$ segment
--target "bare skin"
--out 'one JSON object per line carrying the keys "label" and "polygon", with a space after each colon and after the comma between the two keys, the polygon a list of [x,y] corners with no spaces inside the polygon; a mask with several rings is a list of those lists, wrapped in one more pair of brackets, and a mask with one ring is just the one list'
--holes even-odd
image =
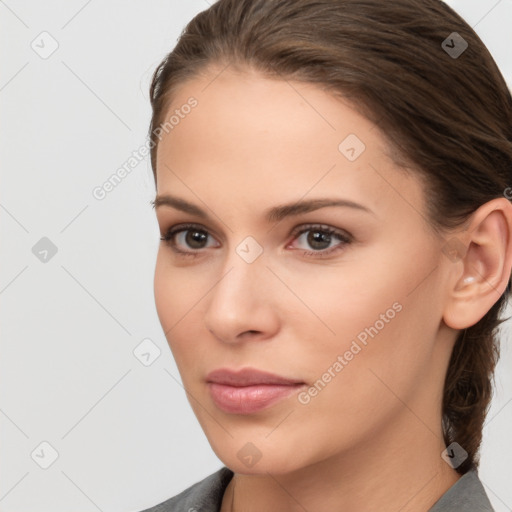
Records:
{"label": "bare skin", "polygon": [[[193,409],[216,455],[235,473],[223,497],[222,512],[299,511],[426,512],[461,476],[440,457],[444,447],[441,426],[441,402],[445,373],[458,331],[477,323],[504,292],[512,265],[512,205],[503,197],[479,207],[462,229],[441,237],[428,224],[422,186],[418,178],[399,169],[388,156],[383,134],[351,105],[310,84],[267,79],[251,71],[240,73],[220,67],[183,85],[173,98],[170,113],[194,96],[199,104],[160,141],[157,157],[157,194],[176,196],[207,212],[207,218],[163,204],[155,208],[161,233],[186,222],[198,226],[173,236],[175,247],[193,256],[182,256],[163,240],[158,251],[154,282],[157,311]],[[255,414],[229,414],[215,406],[206,383],[206,374],[220,367],[252,367],[305,382],[302,396],[296,393]],[[269,207],[318,198],[347,199],[367,209],[331,206],[269,222],[264,216]],[[250,235],[263,252],[250,264],[235,249]],[[469,248],[463,257],[453,260],[441,249],[453,237]],[[346,355],[359,335],[372,326],[378,331],[354,356]],[[338,146],[350,134],[355,134],[366,149],[346,152]],[[262,457],[250,468],[238,454],[242,448]],[[307,392],[330,369],[328,383],[313,397]],[[195,228],[208,234],[203,244],[190,245]],[[349,236],[350,242],[328,234],[318,224]],[[333,369],[339,355],[343,357],[342,370]],[[310,231],[293,234],[295,227]]]}

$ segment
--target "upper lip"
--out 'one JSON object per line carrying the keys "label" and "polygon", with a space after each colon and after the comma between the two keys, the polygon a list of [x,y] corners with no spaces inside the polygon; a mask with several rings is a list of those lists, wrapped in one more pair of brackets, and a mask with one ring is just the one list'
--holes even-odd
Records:
{"label": "upper lip", "polygon": [[262,384],[271,385],[290,385],[303,384],[303,381],[287,378],[274,374],[251,368],[245,368],[237,371],[235,370],[221,368],[213,371],[208,374],[206,378],[207,382],[222,384],[239,387]]}

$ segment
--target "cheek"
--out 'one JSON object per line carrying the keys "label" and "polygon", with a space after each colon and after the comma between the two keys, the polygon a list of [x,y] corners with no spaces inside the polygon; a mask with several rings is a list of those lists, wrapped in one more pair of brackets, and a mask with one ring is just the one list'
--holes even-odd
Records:
{"label": "cheek", "polygon": [[437,326],[436,312],[432,306],[435,301],[434,280],[414,289],[414,276],[421,276],[424,263],[417,260],[395,260],[394,264],[382,264],[382,259],[370,266],[367,261],[358,269],[351,265],[349,272],[342,268],[323,268],[316,272],[314,277],[306,274],[299,278],[288,281],[296,294],[308,308],[297,302],[293,320],[295,337],[301,341],[302,359],[309,382],[315,382],[325,374],[325,380],[329,380],[328,372],[336,374],[331,380],[348,387],[356,396],[375,386],[382,387],[378,377],[399,389],[407,388],[416,381],[430,357]]}
{"label": "cheek", "polygon": [[154,278],[154,296],[157,313],[164,332],[167,332],[173,324],[173,319],[175,310],[174,305],[176,301],[176,295],[175,291],[178,284],[173,277],[162,253],[163,252],[160,248],[157,255]]}
{"label": "cheek", "polygon": [[198,276],[188,269],[180,268],[170,263],[166,249],[160,249],[157,256],[154,278],[154,291],[155,303],[160,322],[165,333],[170,329],[174,330],[173,326],[186,322],[188,313],[207,291],[207,286],[202,282],[198,282]]}
{"label": "cheek", "polygon": [[[329,416],[340,428],[338,435],[356,438],[360,429],[368,434],[403,408],[403,402],[412,403],[427,381],[428,369],[432,363],[432,352],[436,336],[437,321],[435,307],[426,305],[435,302],[435,283],[412,292],[392,279],[393,286],[372,287],[367,293],[357,292],[351,297],[339,294],[336,307],[330,306],[325,320],[337,335],[319,336],[313,349],[304,346],[311,386],[308,393],[313,395],[308,402],[308,396],[303,396],[304,412],[312,421],[317,422],[314,418]],[[319,420],[317,428],[323,428]]]}
{"label": "cheek", "polygon": [[205,352],[200,340],[205,338],[204,330],[202,301],[211,289],[212,285],[209,277],[192,266],[187,268],[180,267],[170,264],[165,250],[160,250],[157,256],[154,278],[154,295],[157,314],[173,356],[180,371],[187,368],[181,378],[188,379],[189,375],[197,365],[198,357]]}
{"label": "cheek", "polygon": [[186,305],[191,301],[186,292],[191,288],[184,287],[180,272],[173,272],[160,252],[159,253],[155,269],[154,282],[154,293],[156,310],[163,331],[177,365],[179,369],[183,351],[175,341],[180,339],[177,335],[183,323],[187,322]]}

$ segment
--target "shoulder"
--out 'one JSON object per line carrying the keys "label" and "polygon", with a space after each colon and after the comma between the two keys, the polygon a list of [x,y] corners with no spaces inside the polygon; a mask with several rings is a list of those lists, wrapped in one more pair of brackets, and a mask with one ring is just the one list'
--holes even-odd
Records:
{"label": "shoulder", "polygon": [[141,512],[219,512],[224,492],[234,473],[225,466],[214,473],[189,487],[177,495],[164,502]]}
{"label": "shoulder", "polygon": [[[186,489],[168,500],[142,512],[219,512],[225,490],[233,476],[233,472],[226,467],[222,468]],[[463,475],[432,507],[428,512],[450,512],[454,510],[458,512],[495,512],[475,469]]]}
{"label": "shoulder", "polygon": [[441,497],[428,512],[447,512],[455,510],[459,512],[495,512],[490,502],[476,470],[471,470],[466,473],[451,487]]}

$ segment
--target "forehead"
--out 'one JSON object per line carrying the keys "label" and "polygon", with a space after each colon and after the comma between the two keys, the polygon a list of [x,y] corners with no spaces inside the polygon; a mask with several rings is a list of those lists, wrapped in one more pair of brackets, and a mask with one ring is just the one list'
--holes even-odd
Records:
{"label": "forehead", "polygon": [[[289,157],[309,155],[315,157],[312,145],[301,146],[300,142],[309,139],[316,149],[321,144],[331,155],[339,156],[338,143],[350,133],[356,135],[368,145],[384,150],[384,142],[373,124],[358,113],[347,101],[326,92],[319,86],[314,84],[266,78],[253,70],[234,71],[229,68],[215,70],[182,84],[174,94],[164,119],[172,118],[179,123],[173,125],[166,140],[158,146],[201,148],[203,153],[213,148],[209,141],[215,141],[217,153],[235,146],[249,157],[264,147],[268,158],[273,155],[269,152],[285,145],[295,146]],[[192,96],[198,104],[190,110],[187,104]],[[182,114],[180,110],[187,110],[188,114]],[[179,119],[173,114],[181,114]]]}
{"label": "forehead", "polygon": [[[157,185],[159,194],[178,190],[191,199],[194,193],[213,195],[233,203],[233,196],[244,198],[249,191],[257,204],[261,204],[261,200],[283,202],[283,193],[292,200],[310,193],[338,192],[353,199],[370,201],[375,205],[397,200],[397,194],[403,193],[418,206],[422,203],[422,190],[417,180],[405,176],[389,158],[385,139],[376,125],[360,114],[354,106],[340,97],[336,97],[314,84],[265,78],[254,71],[238,72],[227,68],[214,69],[208,74],[186,82],[177,91],[165,117],[176,115],[180,120],[162,138],[157,151]],[[193,108],[183,108],[192,98],[197,102]]]}

